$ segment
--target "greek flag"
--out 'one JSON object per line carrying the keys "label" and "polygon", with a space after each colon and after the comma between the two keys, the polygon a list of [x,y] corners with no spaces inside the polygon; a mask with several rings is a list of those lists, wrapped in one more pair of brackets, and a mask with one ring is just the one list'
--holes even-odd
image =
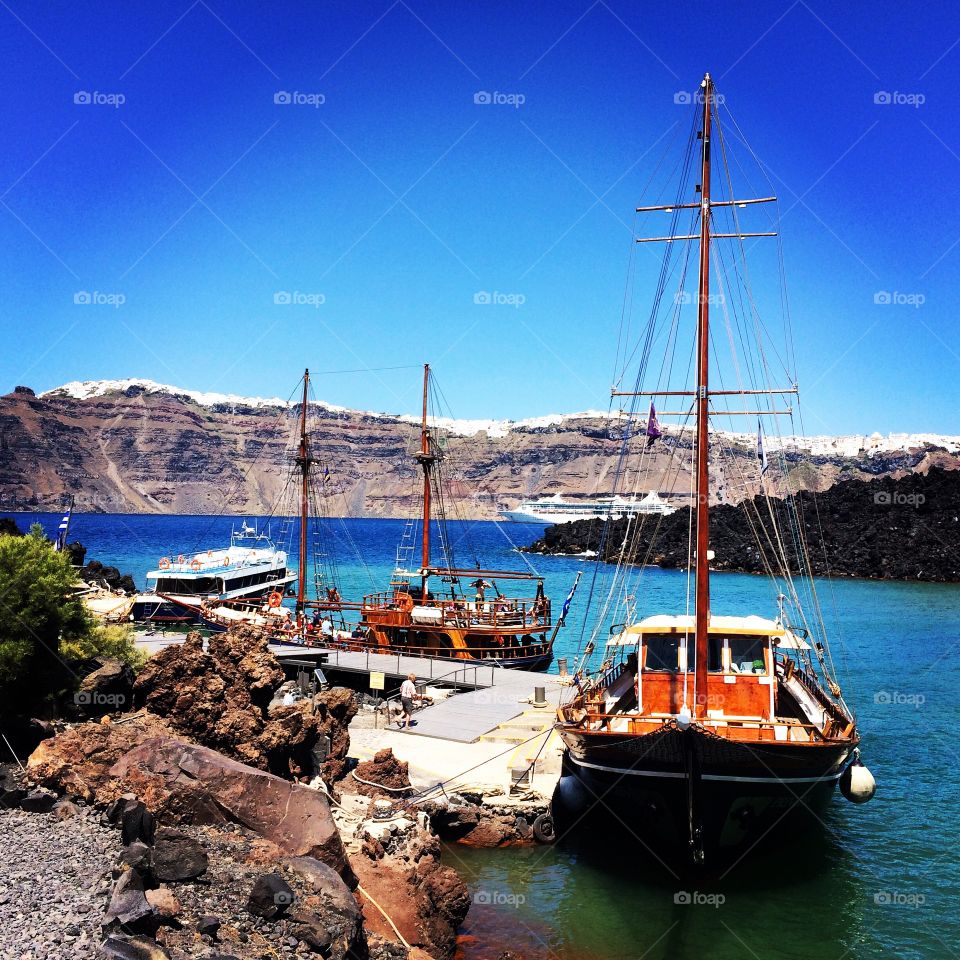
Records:
{"label": "greek flag", "polygon": [[762,427],[758,418],[757,447],[757,458],[760,465],[760,474],[762,478],[768,468],[768,462],[763,443]]}
{"label": "greek flag", "polygon": [[581,577],[581,572],[578,572],[573,585],[563,604],[560,617],[560,621],[565,621],[574,596]]}
{"label": "greek flag", "polygon": [[62,551],[66,545],[66,541],[72,510],[72,504],[66,511],[59,525],[56,540],[54,546],[55,551]]}

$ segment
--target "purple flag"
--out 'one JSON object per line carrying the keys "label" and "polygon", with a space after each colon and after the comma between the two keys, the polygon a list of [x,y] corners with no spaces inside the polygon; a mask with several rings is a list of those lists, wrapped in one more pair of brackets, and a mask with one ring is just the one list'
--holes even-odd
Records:
{"label": "purple flag", "polygon": [[646,431],[647,439],[647,447],[652,446],[656,439],[662,437],[662,432],[656,415],[655,404],[651,402]]}
{"label": "purple flag", "polygon": [[761,479],[768,469],[768,462],[766,453],[763,444],[762,427],[758,417],[757,448],[757,456],[760,466]]}

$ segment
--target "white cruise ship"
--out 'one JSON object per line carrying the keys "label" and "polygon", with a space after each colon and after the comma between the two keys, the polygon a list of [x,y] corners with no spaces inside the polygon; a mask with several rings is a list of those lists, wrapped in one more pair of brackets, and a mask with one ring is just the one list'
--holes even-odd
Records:
{"label": "white cruise ship", "polygon": [[565,500],[560,494],[522,502],[515,509],[501,511],[500,516],[513,522],[523,523],[554,524],[586,519],[613,519],[648,514],[669,515],[676,509],[660,497],[656,491],[651,491],[641,499],[616,496],[591,498],[580,500]]}

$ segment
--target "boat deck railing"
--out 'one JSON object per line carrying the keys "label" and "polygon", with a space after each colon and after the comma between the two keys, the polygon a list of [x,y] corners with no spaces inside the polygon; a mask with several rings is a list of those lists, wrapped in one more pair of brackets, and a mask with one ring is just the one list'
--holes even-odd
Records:
{"label": "boat deck railing", "polygon": [[550,601],[546,598],[516,598],[501,596],[490,599],[475,600],[432,597],[425,600],[416,600],[401,592],[384,591],[365,596],[359,605],[341,604],[342,609],[357,608],[365,615],[373,611],[395,611],[409,614],[412,627],[447,626],[467,628],[478,627],[506,631],[546,631],[552,626]]}

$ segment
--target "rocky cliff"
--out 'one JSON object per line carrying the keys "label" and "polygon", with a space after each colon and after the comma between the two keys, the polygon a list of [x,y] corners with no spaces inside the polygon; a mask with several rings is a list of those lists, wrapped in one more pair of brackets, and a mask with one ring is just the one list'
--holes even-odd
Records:
{"label": "rocky cliff", "polygon": [[[806,491],[799,494],[797,516],[815,575],[960,583],[960,472],[934,468],[925,474],[913,473],[895,480],[889,476],[874,480],[842,483],[815,497]],[[711,569],[762,574],[777,567],[772,542],[756,534],[761,523],[766,530],[770,513],[777,517],[790,570],[799,569],[796,537],[792,536],[784,501],[771,500],[769,511],[764,503],[717,506],[710,513]],[[629,563],[650,563],[666,568],[684,568],[689,564],[688,538],[691,521],[689,508],[663,518],[649,517],[638,529],[634,522],[624,559]],[[610,522],[584,520],[548,527],[543,537],[527,548],[530,552],[574,555],[592,551],[608,561],[616,561],[628,534],[626,520]]]}
{"label": "rocky cliff", "polygon": [[[263,514],[275,508],[288,484],[299,408],[280,401],[196,393],[140,380],[71,384],[38,396],[26,386],[0,398],[0,508],[7,510],[59,509],[66,495],[73,495],[80,511]],[[602,415],[586,413],[518,421],[444,421],[445,469],[459,517],[492,518],[501,509],[533,495],[610,493],[618,461],[621,429]],[[331,487],[339,492],[329,506],[333,513],[352,516],[405,516],[416,506],[416,465],[410,454],[419,442],[415,417],[362,412],[320,403],[310,405],[314,455],[329,466]],[[924,472],[932,466],[958,467],[957,437],[800,439],[785,447],[782,468],[792,489],[825,489],[840,480]],[[648,457],[638,488],[658,488],[665,496],[689,490],[690,434],[675,434]],[[735,460],[727,475],[756,475],[755,442],[746,436],[724,435]],[[750,479],[727,493],[736,500],[754,493]],[[640,435],[629,442],[638,449],[646,440]],[[660,479],[669,463],[667,484]]]}

